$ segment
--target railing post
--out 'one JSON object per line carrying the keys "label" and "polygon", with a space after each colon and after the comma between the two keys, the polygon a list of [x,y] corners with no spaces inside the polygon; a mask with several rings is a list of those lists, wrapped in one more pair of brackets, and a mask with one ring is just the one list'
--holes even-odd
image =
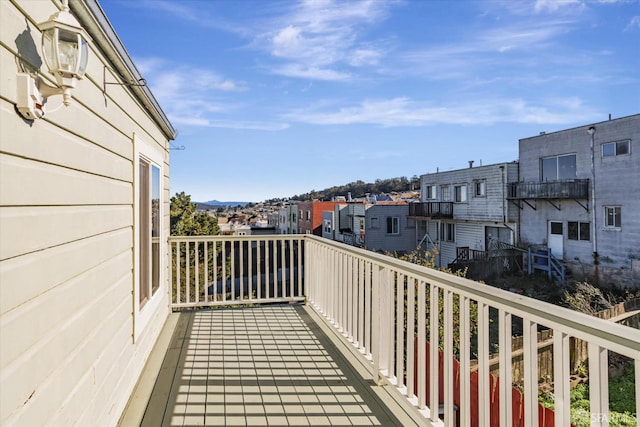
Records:
{"label": "railing post", "polygon": [[373,361],[373,381],[377,384],[381,384],[380,367],[380,353],[381,339],[380,322],[381,306],[380,297],[381,277],[384,272],[381,266],[374,265],[372,273],[372,290],[371,294],[372,302],[371,317],[372,315],[371,336],[371,353]]}
{"label": "railing post", "polygon": [[523,319],[523,330],[524,350],[523,354],[524,366],[524,405],[525,427],[538,427],[538,377],[537,324],[527,319]]}
{"label": "railing post", "polygon": [[460,427],[469,427],[471,423],[470,406],[470,332],[470,299],[464,295],[460,295],[460,311],[459,315],[460,323],[460,406]]}
{"label": "railing post", "polygon": [[512,344],[511,340],[512,322],[512,315],[504,310],[499,310],[499,364],[500,396],[500,427],[507,427],[511,425],[512,419]]}
{"label": "railing post", "polygon": [[570,424],[570,398],[569,375],[570,366],[569,355],[569,335],[556,330],[553,333],[553,372],[555,419],[555,427],[563,427]]}
{"label": "railing post", "polygon": [[429,336],[430,362],[428,367],[429,371],[430,386],[430,399],[429,403],[431,420],[436,423],[439,419],[438,409],[439,403],[439,315],[439,288],[433,284],[430,284],[430,305],[429,310],[430,319]]}
{"label": "railing post", "polygon": [[489,376],[489,306],[485,303],[478,301],[478,334],[477,338],[478,356],[478,396],[479,426],[490,426],[490,396],[489,389],[490,385]]}
{"label": "railing post", "polygon": [[589,341],[588,347],[589,363],[589,393],[591,417],[591,427],[607,427],[609,424],[609,407],[608,384],[608,352],[606,348],[601,347]]}

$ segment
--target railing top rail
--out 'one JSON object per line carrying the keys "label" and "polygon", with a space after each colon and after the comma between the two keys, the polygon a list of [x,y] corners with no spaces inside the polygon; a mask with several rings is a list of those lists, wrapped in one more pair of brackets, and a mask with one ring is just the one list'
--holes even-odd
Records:
{"label": "railing top rail", "polygon": [[168,242],[193,242],[216,241],[253,241],[262,240],[266,241],[281,240],[297,240],[304,239],[306,235],[302,234],[266,234],[262,235],[245,235],[241,236],[237,235],[231,236],[214,235],[204,236],[168,236]]}
{"label": "railing top rail", "polygon": [[370,260],[382,267],[398,270],[425,282],[449,289],[477,301],[552,328],[578,338],[596,342],[604,347],[630,357],[638,358],[640,354],[640,331],[629,327],[612,323],[589,315],[541,301],[450,274],[358,248],[346,246],[337,242],[315,236],[305,236],[306,239],[322,245],[334,248],[339,251]]}

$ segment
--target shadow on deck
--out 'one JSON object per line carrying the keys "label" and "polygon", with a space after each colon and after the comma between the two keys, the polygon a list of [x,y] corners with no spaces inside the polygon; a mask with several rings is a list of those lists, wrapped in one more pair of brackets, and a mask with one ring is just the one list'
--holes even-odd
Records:
{"label": "shadow on deck", "polygon": [[168,347],[160,341],[154,352],[165,352],[156,380],[152,378],[158,370],[147,367],[121,420],[120,425],[167,426],[209,426],[248,425],[291,426],[296,425],[319,426],[400,426],[412,423],[392,399],[370,380],[365,380],[349,359],[351,355],[340,353],[337,337],[330,338],[313,318],[312,309],[302,305],[273,305],[250,308],[189,311],[173,314],[168,323],[173,332]]}

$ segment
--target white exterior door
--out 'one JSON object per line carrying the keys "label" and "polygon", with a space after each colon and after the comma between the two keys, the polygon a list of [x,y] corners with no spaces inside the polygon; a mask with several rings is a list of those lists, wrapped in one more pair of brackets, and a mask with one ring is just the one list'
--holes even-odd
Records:
{"label": "white exterior door", "polygon": [[549,221],[548,226],[548,246],[551,252],[555,257],[559,259],[563,259],[563,251],[564,229],[563,222]]}

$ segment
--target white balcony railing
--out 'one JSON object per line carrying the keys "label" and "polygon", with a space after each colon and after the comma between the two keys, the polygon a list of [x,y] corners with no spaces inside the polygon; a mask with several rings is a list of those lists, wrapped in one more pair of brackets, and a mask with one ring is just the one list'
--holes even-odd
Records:
{"label": "white balcony railing", "polygon": [[[379,384],[387,384],[414,407],[416,414],[430,425],[445,425],[444,420],[458,419],[460,426],[512,426],[519,417],[525,426],[539,426],[538,393],[538,328],[549,328],[553,337],[553,382],[555,401],[555,426],[570,426],[569,401],[571,365],[570,340],[575,338],[588,342],[591,426],[607,426],[609,417],[608,372],[608,353],[614,352],[627,357],[635,364],[635,389],[636,411],[640,408],[640,331],[455,276],[321,238],[307,235],[275,235],[271,236],[171,238],[173,274],[173,306],[177,308],[248,302],[305,300],[345,339],[367,367],[372,379]],[[517,408],[513,397],[511,341],[514,327],[521,330],[524,337],[522,399]],[[499,376],[490,375],[490,358],[499,358]]]}

